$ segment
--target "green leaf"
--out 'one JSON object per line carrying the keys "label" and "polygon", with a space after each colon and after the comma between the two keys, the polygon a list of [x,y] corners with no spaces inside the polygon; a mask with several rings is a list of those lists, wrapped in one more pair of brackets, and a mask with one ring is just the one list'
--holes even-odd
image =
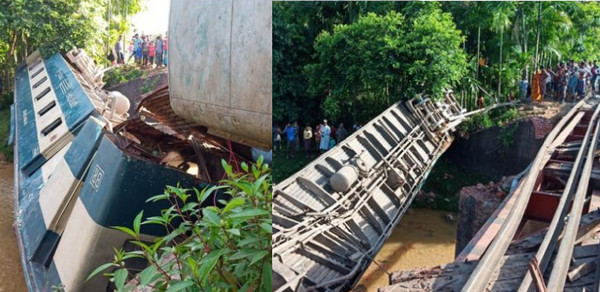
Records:
{"label": "green leaf", "polygon": [[236,260],[252,256],[259,252],[259,250],[257,249],[241,249],[229,257],[229,260]]}
{"label": "green leaf", "polygon": [[263,155],[260,155],[257,160],[257,163],[256,163],[258,166],[259,168],[263,163],[264,159]]}
{"label": "green leaf", "polygon": [[122,260],[124,260],[132,258],[145,258],[143,254],[143,252],[138,250],[139,251],[132,251],[126,252],[126,253],[122,258]]}
{"label": "green leaf", "polygon": [[240,236],[240,232],[239,229],[235,229],[236,228],[232,229],[227,229],[227,233],[228,232],[234,235],[239,236]]}
{"label": "green leaf", "polygon": [[255,179],[256,179],[260,176],[260,172],[258,168],[257,169],[256,165],[252,165],[252,173]]}
{"label": "green leaf", "polygon": [[119,230],[128,234],[135,238],[136,237],[136,233],[132,230],[129,228],[121,226],[113,226],[112,228]]}
{"label": "green leaf", "polygon": [[236,265],[234,269],[234,273],[237,278],[243,278],[248,271],[247,268],[247,262],[243,261]]}
{"label": "green leaf", "polygon": [[248,164],[246,162],[242,162],[241,165],[241,167],[244,172],[248,172]]}
{"label": "green leaf", "polygon": [[238,188],[243,192],[246,194],[252,194],[252,185],[250,182],[246,181],[231,181],[228,183]]}
{"label": "green leaf", "polygon": [[197,277],[198,269],[198,262],[192,257],[188,257],[186,260],[187,263],[195,277]]}
{"label": "green leaf", "polygon": [[164,218],[160,216],[151,216],[153,217],[148,217],[145,221],[140,224],[142,225],[149,224],[166,225],[167,222],[166,222],[165,218]]}
{"label": "green leaf", "polygon": [[262,283],[263,291],[270,291],[272,288],[272,270],[271,263],[267,261],[263,264],[262,271]]}
{"label": "green leaf", "polygon": [[133,244],[137,245],[141,247],[145,250],[149,252],[151,252],[152,249],[146,244],[144,242],[138,241],[129,241]]}
{"label": "green leaf", "polygon": [[115,285],[117,289],[117,291],[119,291],[123,290],[125,284],[126,278],[127,280],[128,273],[127,269],[125,269],[123,268],[116,271],[114,274]]}
{"label": "green leaf", "polygon": [[270,224],[265,223],[261,223],[260,226],[262,229],[271,234],[272,234],[272,225]]}
{"label": "green leaf", "polygon": [[213,251],[212,251],[201,260],[201,265],[199,269],[199,276],[204,284],[206,280],[216,264],[219,258],[222,254],[224,250],[215,250]]}
{"label": "green leaf", "polygon": [[169,287],[166,291],[167,292],[174,292],[179,291],[192,286],[195,284],[193,281],[189,280],[184,280],[186,281],[177,282],[177,283],[170,286]]}
{"label": "green leaf", "polygon": [[183,212],[191,211],[195,210],[198,206],[198,203],[194,202],[190,202],[186,204],[185,204],[183,208],[180,210]]}
{"label": "green leaf", "polygon": [[222,213],[224,214],[232,209],[242,205],[245,203],[245,199],[241,197],[236,197],[232,199],[231,199],[223,209]]}
{"label": "green leaf", "polygon": [[249,237],[244,239],[239,242],[238,242],[237,246],[240,247],[254,243],[257,243],[259,241],[257,236],[249,236]]}
{"label": "green leaf", "polygon": [[142,286],[146,286],[152,282],[157,274],[160,276],[162,274],[159,274],[156,266],[155,265],[151,265],[147,267],[139,274],[140,285]]}
{"label": "green leaf", "polygon": [[204,221],[206,221],[215,226],[219,226],[221,220],[218,214],[217,214],[212,210],[208,208],[206,208],[202,210]]}
{"label": "green leaf", "polygon": [[220,189],[226,188],[226,186],[213,186],[207,189],[206,188],[201,191],[201,194],[200,203],[202,203],[210,196],[213,191]]}
{"label": "green leaf", "polygon": [[104,264],[95,269],[85,280],[86,282],[101,272],[105,270],[110,267],[119,266],[113,263],[107,263],[105,264]]}
{"label": "green leaf", "polygon": [[244,210],[240,212],[232,214],[230,217],[233,218],[238,218],[255,217],[263,215],[267,215],[271,213],[267,211],[266,210],[254,208],[255,209],[250,209]]}
{"label": "green leaf", "polygon": [[256,253],[250,262],[249,266],[260,260],[270,252],[263,250],[261,250]]}
{"label": "green leaf", "polygon": [[165,193],[151,197],[146,200],[146,202],[156,202],[161,200],[165,200],[169,198],[171,196],[167,193]]}
{"label": "green leaf", "polygon": [[271,174],[266,174],[268,175],[264,175],[255,181],[252,187],[252,194],[254,194],[258,193],[261,188],[263,183],[270,175]]}
{"label": "green leaf", "polygon": [[143,216],[143,209],[135,218],[133,224],[134,230],[136,235],[136,239],[139,236],[140,232],[140,228],[141,220]]}

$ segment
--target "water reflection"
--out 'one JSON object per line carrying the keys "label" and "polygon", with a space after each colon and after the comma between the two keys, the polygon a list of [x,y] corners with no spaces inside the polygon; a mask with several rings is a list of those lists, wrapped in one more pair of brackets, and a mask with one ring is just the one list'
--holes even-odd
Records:
{"label": "water reflection", "polygon": [[456,235],[456,223],[448,221],[446,217],[447,212],[425,209],[411,209],[403,218],[375,258],[381,269],[375,263],[371,264],[361,279],[355,290],[360,291],[377,291],[377,288],[388,285],[388,277],[382,268],[391,273],[400,270],[434,266],[451,262],[454,258]]}
{"label": "water reflection", "polygon": [[14,292],[27,291],[19,255],[15,232],[13,228],[14,213],[13,212],[13,170],[12,165],[0,165],[0,234],[2,234],[0,237],[0,291]]}

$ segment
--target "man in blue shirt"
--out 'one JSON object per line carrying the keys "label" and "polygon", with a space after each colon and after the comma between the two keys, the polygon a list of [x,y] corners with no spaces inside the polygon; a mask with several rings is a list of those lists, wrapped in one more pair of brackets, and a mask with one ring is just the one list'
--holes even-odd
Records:
{"label": "man in blue shirt", "polygon": [[298,128],[297,122],[295,122],[291,125],[288,125],[284,130],[288,143],[288,154],[287,158],[291,157],[295,157],[294,156],[297,146],[298,140],[297,136]]}
{"label": "man in blue shirt", "polygon": [[163,41],[161,36],[159,35],[156,39],[155,54],[156,52],[156,63],[157,67],[159,67],[163,65]]}

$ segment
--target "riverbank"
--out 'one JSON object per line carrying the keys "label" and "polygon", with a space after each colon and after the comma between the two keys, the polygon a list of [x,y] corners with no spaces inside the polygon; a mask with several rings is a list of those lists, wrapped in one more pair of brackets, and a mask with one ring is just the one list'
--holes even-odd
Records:
{"label": "riverbank", "polygon": [[[456,240],[456,222],[448,220],[448,212],[436,210],[410,208],[376,256],[374,261],[366,271],[353,291],[377,291],[377,288],[388,285],[388,277],[386,273],[398,270],[435,266],[454,260],[454,252]],[[454,218],[456,214],[450,213]]]}

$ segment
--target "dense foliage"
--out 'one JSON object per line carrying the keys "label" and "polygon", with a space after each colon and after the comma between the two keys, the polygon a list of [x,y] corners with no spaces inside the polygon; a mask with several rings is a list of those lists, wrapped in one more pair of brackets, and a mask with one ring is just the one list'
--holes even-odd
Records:
{"label": "dense foliage", "polygon": [[[353,120],[367,120],[385,109],[399,97],[403,99],[414,97],[417,93],[438,94],[445,88],[450,87],[450,82],[459,80],[465,71],[466,61],[460,46],[462,39],[459,31],[450,29],[453,25],[449,14],[443,13],[438,9],[433,9],[430,13],[418,15],[410,21],[406,21],[401,14],[393,11],[382,16],[371,13],[359,18],[356,22],[349,25],[336,25],[331,33],[325,31],[318,36],[315,43],[317,63],[305,66],[311,90],[314,95],[323,94],[327,96],[323,104],[324,115],[338,120],[343,111],[353,111]],[[354,112],[358,106],[361,110]]]}
{"label": "dense foliage", "polygon": [[112,46],[120,34],[129,27],[128,17],[140,11],[142,7],[143,0],[111,0],[107,1],[99,0],[0,0],[0,93],[12,91],[12,77],[14,73],[14,69],[26,56],[39,49],[43,55],[48,56],[58,52],[65,52],[75,47],[83,48],[99,62],[106,62],[107,49]]}
{"label": "dense foliage", "polygon": [[118,84],[130,81],[138,78],[143,76],[144,72],[137,66],[131,65],[125,65],[118,67],[114,68],[106,72],[103,77],[103,81],[105,84],[105,88],[110,88]]}
{"label": "dense foliage", "polygon": [[[115,227],[131,236],[134,243],[141,248],[136,251],[117,250],[114,261],[100,266],[91,274],[90,278],[107,269],[114,269],[107,274],[118,291],[131,291],[135,288],[150,288],[155,291],[271,291],[272,284],[271,251],[272,219],[271,215],[272,197],[271,170],[267,164],[262,164],[262,156],[257,163],[250,166],[242,162],[243,173],[234,173],[231,166],[223,162],[228,178],[222,181],[220,186],[215,186],[198,191],[197,189],[189,190],[168,186],[164,193],[153,197],[148,200],[154,202],[167,199],[173,206],[163,211],[161,215],[143,219],[143,211],[133,221],[133,228],[125,227]],[[145,242],[140,237],[140,229],[147,224],[159,225],[165,229],[167,234],[162,237],[158,237],[152,242]],[[200,204],[215,192],[220,189],[231,195],[231,201],[221,201],[223,208],[213,206],[200,208]],[[145,258],[149,264],[145,269],[138,273],[127,266],[126,261],[132,258]],[[182,222],[177,226],[174,222]]]}
{"label": "dense foliage", "polygon": [[273,5],[273,95],[275,122],[299,121],[312,123],[324,117],[350,122],[356,119],[364,123],[380,112],[380,108],[391,102],[412,97],[417,93],[437,94],[442,87],[454,87],[463,106],[469,109],[476,108],[476,98],[484,96],[487,104],[506,101],[510,95],[518,96],[518,82],[523,75],[529,76],[535,66],[550,66],[565,60],[594,60],[600,58],[600,4],[596,2],[539,2],[517,1],[477,2],[422,2],[418,1],[398,2],[278,2]]}

